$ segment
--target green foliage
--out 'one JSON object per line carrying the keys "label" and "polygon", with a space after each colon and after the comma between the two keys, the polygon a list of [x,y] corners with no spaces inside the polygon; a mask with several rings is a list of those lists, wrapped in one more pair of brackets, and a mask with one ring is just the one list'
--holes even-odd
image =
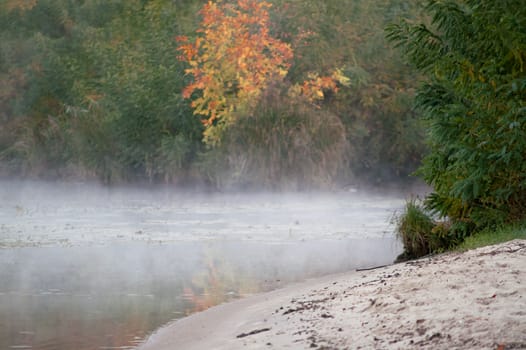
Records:
{"label": "green foliage", "polygon": [[[189,1],[183,12],[171,1],[86,1],[79,4],[64,0],[39,0],[33,8],[22,12],[11,13],[12,21],[19,26],[19,35],[9,25],[2,34],[13,40],[1,44],[7,73],[13,82],[9,87],[14,89],[19,100],[0,99],[0,103],[9,104],[5,118],[9,121],[9,133],[2,133],[0,155],[13,171],[28,175],[43,176],[51,169],[51,175],[98,177],[106,182],[139,179],[174,181],[184,176],[192,157],[200,147],[201,127],[180,95],[184,78],[183,66],[175,60],[175,35],[188,26],[186,18],[179,27],[176,19],[194,6]],[[174,146],[173,150],[166,149],[170,143]],[[18,54],[19,47],[26,49]]]}
{"label": "green foliage", "polygon": [[522,0],[489,0],[437,1],[428,1],[426,10],[432,17],[431,25],[403,23],[389,27],[388,35],[405,53],[407,58],[428,78],[417,93],[416,103],[426,119],[430,152],[419,172],[424,179],[434,187],[434,193],[427,198],[426,206],[441,216],[450,218],[458,235],[464,237],[475,230],[521,219],[526,211],[526,21],[526,8]]}
{"label": "green foliage", "polygon": [[304,1],[274,1],[283,10],[276,20],[282,33],[291,33],[290,38],[295,54],[295,61],[289,74],[293,82],[302,81],[312,71],[325,71],[333,67],[340,67],[345,75],[350,78],[351,86],[326,99],[325,108],[340,118],[345,126],[348,139],[351,145],[348,168],[354,175],[378,182],[406,177],[416,169],[425,151],[422,123],[410,107],[419,75],[401,60],[400,54],[389,46],[384,36],[384,26],[402,15],[409,17],[419,17],[418,1],[364,0],[334,0],[322,1],[308,0]]}
{"label": "green foliage", "polygon": [[464,251],[477,248],[501,243],[516,239],[526,239],[526,223],[522,222],[504,226],[493,229],[484,229],[483,231],[479,232],[474,235],[469,237],[455,249],[460,251]]}
{"label": "green foliage", "polygon": [[[93,31],[89,39],[85,43],[86,49],[100,71],[93,87],[87,86],[86,94],[95,96],[105,115],[114,145],[109,151],[114,161],[119,164],[128,178],[145,178],[149,180],[172,181],[184,176],[193,154],[198,150],[201,130],[199,121],[192,117],[189,107],[183,100],[180,93],[183,85],[184,76],[183,67],[174,57],[176,45],[173,38],[179,31],[178,26],[173,24],[173,19],[177,17],[177,7],[170,1],[151,1],[144,5],[139,2],[129,6],[125,12],[126,16],[121,16],[102,28]],[[174,148],[169,150],[171,144]]]}

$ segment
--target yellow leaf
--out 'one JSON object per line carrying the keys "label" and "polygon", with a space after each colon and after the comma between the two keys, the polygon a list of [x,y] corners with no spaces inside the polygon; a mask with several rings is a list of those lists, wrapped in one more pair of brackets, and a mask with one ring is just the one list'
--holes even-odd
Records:
{"label": "yellow leaf", "polygon": [[333,72],[332,77],[335,80],[340,84],[344,86],[350,86],[351,82],[350,78],[345,75],[342,71],[342,70],[338,68]]}

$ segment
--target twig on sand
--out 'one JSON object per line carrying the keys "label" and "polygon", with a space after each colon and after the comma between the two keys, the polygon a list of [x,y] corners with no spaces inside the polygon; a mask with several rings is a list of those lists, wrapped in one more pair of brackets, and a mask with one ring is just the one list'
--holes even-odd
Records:
{"label": "twig on sand", "polygon": [[379,265],[381,266],[377,266],[368,268],[364,268],[356,269],[356,271],[366,271],[378,269],[389,266],[390,265]]}
{"label": "twig on sand", "polygon": [[236,336],[236,338],[242,338],[253,335],[264,332],[269,331],[272,329],[270,328],[262,328],[264,329],[259,329],[251,331],[247,333],[243,333]]}

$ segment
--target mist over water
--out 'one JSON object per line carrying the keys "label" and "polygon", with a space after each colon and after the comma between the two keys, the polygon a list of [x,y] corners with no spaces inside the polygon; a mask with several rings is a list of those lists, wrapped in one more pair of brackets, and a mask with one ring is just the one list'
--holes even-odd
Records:
{"label": "mist over water", "polygon": [[393,213],[404,206],[403,194],[385,194],[361,191],[346,191],[331,193],[214,193],[178,191],[168,187],[139,188],[135,187],[109,188],[87,183],[0,182],[0,349],[94,349],[131,348],[152,331],[169,321],[220,303],[258,292],[270,290],[291,282],[330,273],[390,263],[402,249],[394,236],[391,220]]}

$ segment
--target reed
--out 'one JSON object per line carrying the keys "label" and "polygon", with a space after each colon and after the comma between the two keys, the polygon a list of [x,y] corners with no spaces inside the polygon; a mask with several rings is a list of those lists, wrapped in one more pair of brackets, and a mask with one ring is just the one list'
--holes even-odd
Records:
{"label": "reed", "polygon": [[221,187],[238,186],[260,187],[278,189],[326,188],[332,185],[340,172],[345,168],[348,146],[344,125],[337,116],[321,109],[314,107],[299,99],[292,99],[282,95],[276,91],[268,91],[251,114],[237,117],[237,123],[228,128],[222,144],[204,157],[202,165],[214,168],[212,181]]}

